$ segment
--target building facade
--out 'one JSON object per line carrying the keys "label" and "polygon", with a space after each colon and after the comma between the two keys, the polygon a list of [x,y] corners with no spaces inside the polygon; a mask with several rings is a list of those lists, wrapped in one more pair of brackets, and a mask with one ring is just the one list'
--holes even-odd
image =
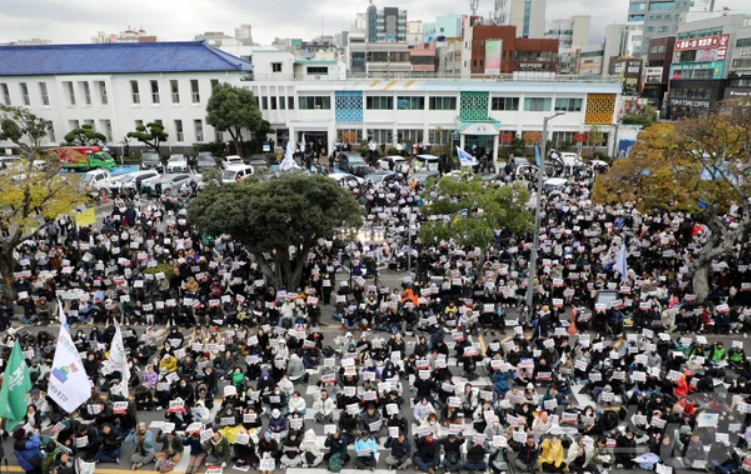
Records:
{"label": "building facade", "polygon": [[734,99],[744,97],[751,97],[751,26],[745,26],[737,29],[736,33],[736,37],[733,50],[729,58],[730,62],[728,69],[728,79],[724,94],[724,99]]}
{"label": "building facade", "polygon": [[547,0],[495,0],[493,18],[496,25],[515,26],[518,37],[525,38],[545,38],[545,31]]}
{"label": "building facade", "polygon": [[462,35],[462,15],[454,14],[447,14],[449,15],[437,16],[435,22],[427,22],[423,23],[423,41],[427,42],[443,38],[447,39],[461,37]]}
{"label": "building facade", "polygon": [[155,42],[157,41],[157,37],[153,35],[149,35],[143,28],[136,30],[129,27],[125,31],[117,33],[108,34],[102,31],[98,32],[96,37],[92,37],[91,42],[97,44],[133,43]]}
{"label": "building facade", "polygon": [[382,42],[407,42],[407,11],[399,9],[398,7],[385,7],[378,9],[372,2],[366,11],[366,28],[367,32],[366,37],[367,41],[371,43]]}
{"label": "building facade", "polygon": [[604,60],[605,51],[604,44],[596,44],[583,47],[578,54],[578,68],[577,73],[582,76],[599,76],[603,74]]}
{"label": "building facade", "polygon": [[634,52],[634,56],[641,57],[646,56],[648,52],[648,46],[651,39],[657,37],[675,35],[681,25],[685,23],[689,14],[695,12],[713,12],[715,0],[629,0],[628,22],[644,22],[644,31],[640,49]]}
{"label": "building facade", "polygon": [[589,44],[591,20],[591,16],[573,16],[568,19],[551,20],[547,22],[545,37],[549,39],[556,39],[559,41],[558,59],[558,72],[562,74],[576,74],[577,70],[578,54],[581,48]]}
{"label": "building facade", "polygon": [[676,39],[675,36],[665,36],[663,37],[653,38],[650,42],[644,70],[644,83],[642,91],[642,97],[646,98],[649,104],[659,110],[662,109],[668,88],[669,80],[670,68],[672,64],[675,44]]}
{"label": "building facade", "polygon": [[641,59],[629,58],[611,58],[609,75],[621,78],[623,89],[623,94],[627,96],[638,96],[641,90],[642,70],[643,63]]}
{"label": "building facade", "polygon": [[[11,53],[19,48],[0,48],[0,100],[3,104],[24,106],[53,125],[44,145],[57,146],[69,130],[89,123],[108,137],[108,145],[116,151],[127,133],[144,123],[161,122],[169,136],[163,147],[165,152],[190,150],[193,145],[225,138],[206,123],[206,107],[213,85],[225,82],[253,91],[263,115],[276,131],[275,142],[281,145],[303,138],[326,151],[345,133],[354,132],[358,137],[389,145],[399,141],[426,145],[475,144],[495,150],[508,135],[541,131],[543,118],[557,111],[567,112],[551,127],[553,140],[569,141],[573,133],[585,132],[595,124],[610,136],[620,95],[620,85],[608,77],[562,82],[551,75],[544,80],[520,77],[472,81],[413,78],[386,80],[346,76],[337,69],[342,63],[318,64],[282,61],[270,52],[257,51],[253,54],[254,66],[201,42],[119,45],[73,45],[33,47],[21,55]],[[307,67],[329,68],[328,73],[315,77]],[[278,61],[283,63],[280,73],[273,72]],[[285,74],[285,67],[292,67],[292,74]],[[287,50],[276,53],[291,55]]]}

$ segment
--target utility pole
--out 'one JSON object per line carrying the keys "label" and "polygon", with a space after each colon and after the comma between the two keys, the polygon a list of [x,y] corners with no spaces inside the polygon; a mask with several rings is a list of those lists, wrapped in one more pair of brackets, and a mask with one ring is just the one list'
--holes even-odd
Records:
{"label": "utility pole", "polygon": [[538,180],[535,219],[535,229],[533,245],[529,265],[527,293],[526,294],[526,301],[531,314],[534,310],[533,306],[534,290],[534,281],[536,277],[536,265],[537,265],[540,230],[541,207],[543,191],[544,173],[544,167],[547,153],[546,146],[548,131],[548,122],[556,117],[566,114],[563,112],[559,112],[551,116],[544,118],[543,125],[540,163],[538,163]]}

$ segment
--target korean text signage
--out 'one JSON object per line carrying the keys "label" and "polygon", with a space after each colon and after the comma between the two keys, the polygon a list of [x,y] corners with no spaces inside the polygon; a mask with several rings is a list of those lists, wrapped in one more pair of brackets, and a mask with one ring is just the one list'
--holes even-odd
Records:
{"label": "korean text signage", "polygon": [[729,34],[725,34],[715,36],[682,40],[675,42],[675,52],[693,50],[718,49],[717,56],[717,60],[724,60],[726,55],[727,49],[729,42]]}

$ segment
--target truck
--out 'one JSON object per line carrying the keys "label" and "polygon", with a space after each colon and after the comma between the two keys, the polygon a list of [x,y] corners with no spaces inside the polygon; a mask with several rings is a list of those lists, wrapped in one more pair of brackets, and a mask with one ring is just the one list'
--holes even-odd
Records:
{"label": "truck", "polygon": [[115,159],[111,156],[99,146],[71,146],[69,147],[63,147],[47,150],[50,154],[57,157],[60,161],[62,168],[81,171],[87,171],[97,169],[111,170],[115,165]]}

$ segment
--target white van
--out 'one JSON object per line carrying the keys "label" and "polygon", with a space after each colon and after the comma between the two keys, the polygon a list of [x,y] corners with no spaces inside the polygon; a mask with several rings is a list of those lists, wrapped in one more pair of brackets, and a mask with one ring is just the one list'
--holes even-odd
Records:
{"label": "white van", "polygon": [[229,166],[223,171],[222,178],[222,183],[229,184],[237,182],[238,180],[243,181],[249,176],[254,174],[253,166],[245,165],[235,165],[233,166]]}

